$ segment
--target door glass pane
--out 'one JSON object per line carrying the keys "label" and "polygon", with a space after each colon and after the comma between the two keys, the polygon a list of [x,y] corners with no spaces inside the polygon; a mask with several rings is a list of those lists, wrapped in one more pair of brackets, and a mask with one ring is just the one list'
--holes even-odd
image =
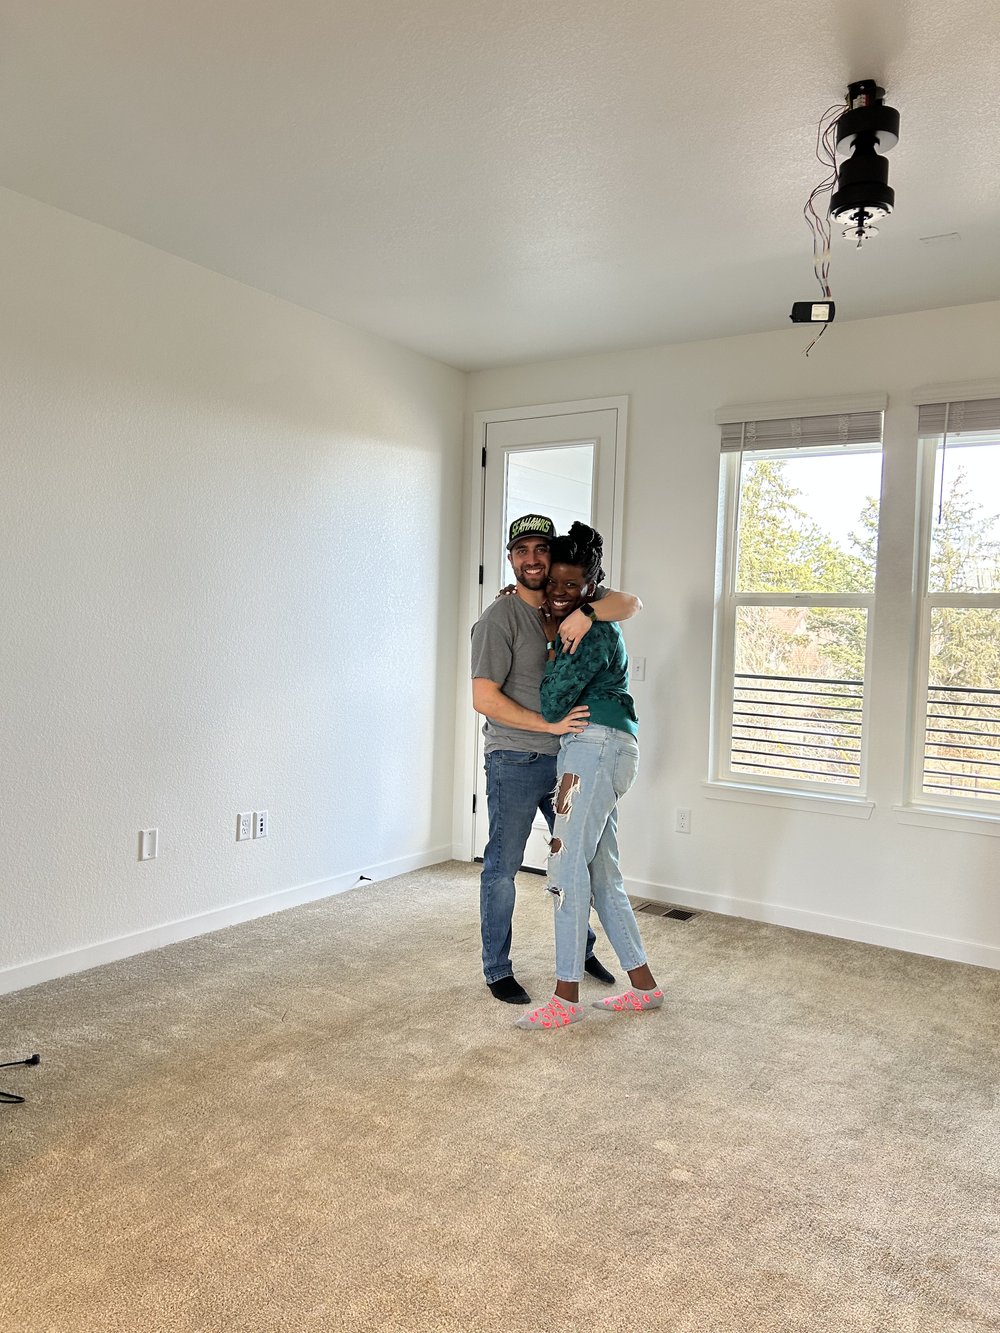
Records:
{"label": "door glass pane", "polygon": [[551,517],[559,534],[566,533],[574,520],[592,524],[594,443],[508,451],[501,541],[503,546],[501,568],[507,567],[506,539],[511,521],[523,515],[535,513]]}

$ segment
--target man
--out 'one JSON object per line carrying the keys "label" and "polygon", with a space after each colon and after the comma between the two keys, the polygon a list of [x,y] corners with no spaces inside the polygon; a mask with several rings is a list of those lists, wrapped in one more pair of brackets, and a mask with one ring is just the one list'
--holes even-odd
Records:
{"label": "man", "polygon": [[[551,518],[527,514],[511,523],[507,548],[516,583],[514,594],[494,601],[477,621],[472,633],[472,676],[473,706],[484,718],[489,837],[485,851],[480,896],[484,975],[489,989],[496,999],[513,1004],[530,1004],[530,997],[514,976],[510,955],[516,872],[520,868],[535,814],[540,809],[551,833],[554,820],[553,800],[560,736],[585,730],[589,709],[575,708],[557,723],[546,723],[540,713],[540,689],[548,646],[540,615],[550,568],[549,543],[556,533]],[[595,620],[620,622],[641,610],[641,601],[630,594],[598,589],[596,605],[575,611],[560,624],[560,636],[571,653]],[[610,985],[615,978],[594,956],[595,935],[589,928],[584,970]]]}

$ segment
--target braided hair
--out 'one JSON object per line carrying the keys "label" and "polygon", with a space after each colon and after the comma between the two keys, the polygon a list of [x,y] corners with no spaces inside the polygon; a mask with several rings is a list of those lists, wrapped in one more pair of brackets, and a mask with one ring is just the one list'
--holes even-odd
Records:
{"label": "braided hair", "polygon": [[584,581],[589,584],[599,584],[604,580],[603,559],[603,539],[600,533],[584,523],[574,521],[567,535],[554,537],[549,546],[551,562],[581,566],[584,572]]}

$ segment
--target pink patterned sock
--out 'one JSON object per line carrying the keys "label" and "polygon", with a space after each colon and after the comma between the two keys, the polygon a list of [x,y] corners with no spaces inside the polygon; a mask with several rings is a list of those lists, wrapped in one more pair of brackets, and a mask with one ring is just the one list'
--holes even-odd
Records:
{"label": "pink patterned sock", "polygon": [[639,1012],[661,1007],[664,1002],[664,993],[660,987],[650,990],[631,987],[623,993],[592,1002],[592,1007],[613,1012]]}
{"label": "pink patterned sock", "polygon": [[534,1009],[516,1021],[515,1025],[524,1029],[534,1031],[561,1028],[582,1021],[585,1016],[585,1011],[579,1002],[574,1003],[554,995],[547,1003]]}

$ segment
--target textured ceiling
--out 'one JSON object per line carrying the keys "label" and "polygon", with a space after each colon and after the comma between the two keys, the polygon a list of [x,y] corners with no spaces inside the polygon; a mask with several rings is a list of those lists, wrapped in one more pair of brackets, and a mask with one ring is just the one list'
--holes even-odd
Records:
{"label": "textured ceiling", "polygon": [[[841,319],[1000,298],[1000,113],[997,96],[1000,14],[998,0],[699,0],[419,0],[44,0],[17,0],[5,7],[0,95],[0,183],[270,292],[465,368],[785,327],[791,302],[817,294],[802,203],[822,172],[813,157],[814,125],[854,78],[877,77],[901,115],[900,143],[889,159],[898,210],[860,252],[835,233],[832,284]],[[958,231],[960,241],[927,245],[919,238]]]}

